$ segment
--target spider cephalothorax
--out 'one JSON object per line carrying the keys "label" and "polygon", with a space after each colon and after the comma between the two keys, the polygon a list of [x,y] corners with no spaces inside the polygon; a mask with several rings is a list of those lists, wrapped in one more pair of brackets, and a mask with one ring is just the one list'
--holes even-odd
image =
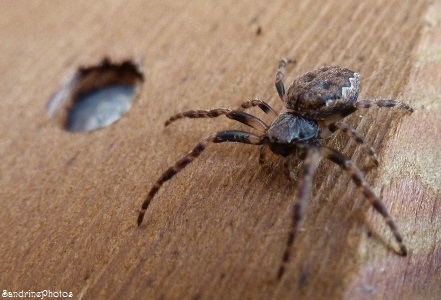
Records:
{"label": "spider cephalothorax", "polygon": [[[279,114],[267,103],[261,100],[250,100],[242,103],[241,108],[245,109],[257,106],[267,114],[272,114],[275,118],[270,126],[260,119],[243,111],[220,108],[208,110],[193,110],[180,113],[169,118],[165,123],[166,127],[172,122],[182,118],[213,118],[223,115],[254,128],[260,134],[255,134],[247,131],[231,130],[217,132],[203,139],[189,152],[161,175],[149,192],[138,215],[138,226],[142,223],[146,211],[151,201],[158,191],[160,187],[201,154],[209,143],[236,142],[257,145],[268,147],[272,152],[285,157],[289,160],[298,159],[303,159],[303,172],[298,185],[297,198],[292,207],[292,224],[289,234],[282,262],[278,272],[278,278],[282,277],[290,257],[290,250],[300,223],[315,171],[320,157],[326,158],[337,164],[350,175],[353,181],[378,213],[380,213],[392,232],[400,248],[399,255],[407,256],[407,251],[397,227],[379,198],[365,181],[362,173],[359,169],[351,160],[332,148],[322,145],[321,141],[336,131],[340,130],[358,143],[366,148],[374,163],[378,166],[378,160],[374,149],[368,144],[363,136],[341,120],[352,113],[361,108],[368,108],[372,106],[383,107],[395,107],[412,112],[412,108],[406,104],[393,100],[365,100],[357,101],[360,87],[360,77],[358,73],[345,68],[334,66],[323,67],[305,74],[295,79],[286,92],[283,83],[285,68],[289,61],[285,59],[280,61],[276,76],[275,85],[278,93],[285,106],[285,111]],[[290,167],[291,163],[285,164]]]}
{"label": "spider cephalothorax", "polygon": [[318,140],[319,128],[318,123],[314,120],[305,118],[293,112],[286,112],[281,114],[277,117],[266,131],[264,135],[265,142],[268,144],[270,149],[275,153],[286,157],[292,154],[297,149],[310,144],[319,146],[320,142]]}

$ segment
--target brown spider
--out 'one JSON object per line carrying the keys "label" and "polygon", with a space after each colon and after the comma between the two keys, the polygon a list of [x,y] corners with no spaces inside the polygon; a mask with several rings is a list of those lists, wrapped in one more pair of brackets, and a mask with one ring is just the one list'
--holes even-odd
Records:
{"label": "brown spider", "polygon": [[[378,161],[375,151],[366,141],[364,137],[347,124],[339,121],[361,108],[368,108],[372,106],[383,107],[395,107],[412,112],[412,108],[406,104],[393,100],[362,100],[357,102],[360,86],[360,78],[359,74],[348,69],[335,66],[323,67],[296,78],[286,93],[282,80],[284,76],[286,65],[291,61],[284,59],[280,61],[276,76],[275,85],[278,93],[286,108],[282,113],[278,114],[265,102],[261,100],[250,100],[240,105],[244,109],[257,106],[267,114],[271,114],[276,117],[270,126],[260,119],[243,111],[220,108],[208,110],[191,110],[174,115],[165,122],[165,126],[181,118],[214,118],[222,115],[247,125],[259,131],[259,135],[248,132],[235,130],[220,131],[209,136],[202,140],[188,153],[162,174],[151,189],[141,208],[138,218],[138,226],[142,223],[144,215],[151,201],[163,184],[169,180],[201,154],[209,143],[236,142],[263,146],[268,147],[275,153],[288,158],[288,162],[296,158],[301,158],[303,162],[303,172],[298,186],[297,200],[292,207],[292,221],[282,262],[278,272],[278,279],[282,277],[290,257],[290,250],[303,215],[306,201],[311,188],[313,176],[318,166],[319,158],[324,157],[335,163],[348,173],[354,182],[377,212],[381,214],[392,233],[400,248],[399,255],[407,256],[407,250],[395,223],[389,214],[386,208],[364,179],[361,171],[351,160],[335,150],[321,144],[321,140],[328,137],[339,129],[361,145],[365,146],[374,163],[378,166]],[[263,160],[262,150],[259,161]]]}

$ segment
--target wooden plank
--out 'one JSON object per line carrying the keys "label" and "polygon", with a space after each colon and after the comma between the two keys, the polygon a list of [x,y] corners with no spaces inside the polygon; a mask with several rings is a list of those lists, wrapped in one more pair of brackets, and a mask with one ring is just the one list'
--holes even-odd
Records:
{"label": "wooden plank", "polygon": [[[0,211],[0,262],[0,288],[9,291],[72,291],[76,298],[223,299],[362,298],[434,299],[440,294],[441,234],[439,122],[441,111],[439,93],[441,1],[356,1],[344,0],[324,1],[281,1],[270,5],[265,1],[215,3],[202,1],[157,3],[108,1],[105,5],[83,1],[61,3],[13,1],[1,3],[7,13],[0,19],[1,117],[0,132],[0,198],[4,207]],[[287,55],[298,62],[287,69],[286,84],[306,71],[328,64],[344,66],[362,73],[362,98],[396,98],[412,105],[416,111],[410,115],[387,109],[373,109],[355,114],[347,119],[377,150],[381,160],[379,168],[367,171],[366,178],[383,200],[400,228],[410,252],[407,258],[398,257],[392,250],[396,246],[382,219],[372,212],[347,175],[329,162],[322,162],[315,177],[312,194],[301,231],[292,251],[292,258],[281,281],[277,281],[277,272],[286,243],[290,208],[295,198],[296,184],[286,180],[283,159],[270,154],[267,164],[258,166],[258,147],[232,144],[213,145],[160,191],[147,212],[145,224],[138,228],[136,222],[138,210],[148,190],[161,173],[209,133],[228,128],[245,128],[227,119],[207,120],[183,120],[164,129],[162,124],[170,115],[184,110],[223,107],[237,108],[245,99],[261,97],[279,110],[283,107],[274,88],[274,75],[279,59]],[[115,124],[93,133],[68,133],[46,116],[45,105],[67,75],[80,66],[98,63],[105,55],[115,60],[130,58],[142,60],[146,79],[136,103],[130,112]],[[368,163],[364,151],[339,133],[326,143],[343,152],[364,168]]]}

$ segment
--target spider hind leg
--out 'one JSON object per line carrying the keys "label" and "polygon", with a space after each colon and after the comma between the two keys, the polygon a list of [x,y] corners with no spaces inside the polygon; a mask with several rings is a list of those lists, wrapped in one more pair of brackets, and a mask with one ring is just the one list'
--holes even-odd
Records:
{"label": "spider hind leg", "polygon": [[341,131],[357,143],[365,148],[376,167],[379,165],[379,160],[375,150],[367,141],[363,135],[358,132],[352,127],[342,122],[336,122],[338,123],[333,123],[321,130],[319,134],[320,139],[326,138],[330,136],[339,129]]}
{"label": "spider hind leg", "polygon": [[333,149],[328,147],[323,146],[319,148],[321,156],[325,157],[338,165],[350,175],[353,181],[361,191],[365,197],[369,202],[374,209],[382,216],[385,222],[390,229],[400,249],[399,254],[402,256],[407,256],[407,251],[406,246],[404,245],[402,237],[394,221],[388,212],[386,208],[378,196],[374,192],[365,180],[362,173],[358,167],[349,159],[340,153]]}
{"label": "spider hind leg", "polygon": [[407,250],[397,226],[384,205],[364,179],[363,175],[356,165],[352,161],[333,149],[325,146],[313,147],[308,149],[303,165],[303,172],[298,187],[296,202],[292,208],[291,219],[291,225],[281,264],[278,271],[277,278],[280,280],[284,274],[291,255],[291,249],[303,217],[309,194],[312,184],[313,177],[318,165],[320,156],[330,160],[338,165],[350,175],[353,181],[362,192],[372,206],[383,218],[390,229],[400,249],[400,256],[407,256]]}

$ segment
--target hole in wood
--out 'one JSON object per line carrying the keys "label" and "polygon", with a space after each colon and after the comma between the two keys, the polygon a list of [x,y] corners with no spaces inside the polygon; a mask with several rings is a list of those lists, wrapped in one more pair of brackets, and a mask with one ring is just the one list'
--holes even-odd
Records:
{"label": "hole in wood", "polygon": [[97,65],[86,67],[81,67],[72,75],[68,79],[49,101],[47,108],[50,117],[57,120],[65,130],[74,132],[83,131],[90,131],[110,125],[120,119],[131,107],[133,102],[138,94],[144,78],[139,66],[131,61],[127,60],[120,63],[113,63],[107,58]]}

